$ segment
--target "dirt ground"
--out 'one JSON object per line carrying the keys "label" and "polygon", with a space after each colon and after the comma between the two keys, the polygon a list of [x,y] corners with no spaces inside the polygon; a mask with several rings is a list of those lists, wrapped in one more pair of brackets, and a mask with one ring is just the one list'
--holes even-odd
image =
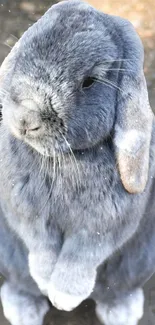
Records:
{"label": "dirt ground", "polygon": [[[88,2],[107,13],[121,16],[129,19],[134,25],[142,39],[145,49],[145,66],[144,68],[148,86],[151,105],[155,112],[155,0],[89,0]],[[12,47],[20,37],[25,30],[32,24],[52,5],[52,1],[48,0],[43,1],[39,0],[28,1],[24,0],[0,0],[0,63],[1,63]],[[45,325],[98,325],[100,324],[96,318],[94,312],[94,305],[92,301],[86,301],[81,306],[71,313],[60,312],[53,308],[45,320]],[[146,295],[145,311],[143,319],[139,325],[155,325],[155,275],[145,286],[145,297]],[[8,325],[7,321],[4,318],[0,307],[0,325]]]}

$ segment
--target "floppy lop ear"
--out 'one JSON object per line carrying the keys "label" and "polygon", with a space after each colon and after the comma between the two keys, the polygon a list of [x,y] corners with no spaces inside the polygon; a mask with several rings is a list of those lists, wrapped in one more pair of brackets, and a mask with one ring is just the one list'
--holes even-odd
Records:
{"label": "floppy lop ear", "polygon": [[114,17],[115,21],[118,27],[122,42],[123,54],[122,62],[119,74],[119,88],[117,100],[115,131],[115,136],[114,140],[119,171],[123,185],[129,193],[139,193],[144,190],[147,182],[149,165],[149,152],[151,136],[153,116],[149,103],[146,83],[143,71],[143,61],[144,57],[142,44],[132,25],[126,20]]}

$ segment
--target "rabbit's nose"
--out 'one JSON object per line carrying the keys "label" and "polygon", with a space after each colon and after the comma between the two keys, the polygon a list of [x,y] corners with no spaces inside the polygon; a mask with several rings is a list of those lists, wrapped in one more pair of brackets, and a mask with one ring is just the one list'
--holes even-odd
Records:
{"label": "rabbit's nose", "polygon": [[33,119],[26,118],[24,117],[25,118],[20,118],[19,121],[19,126],[20,130],[23,135],[31,135],[35,136],[35,134],[37,134],[41,127],[41,123],[40,125],[39,121],[35,121],[35,119],[33,122]]}
{"label": "rabbit's nose", "polygon": [[41,131],[42,127],[42,122],[39,110],[39,109],[36,108],[34,111],[35,106],[31,104],[32,105],[21,105],[15,108],[13,112],[13,123],[15,128],[19,134],[19,135],[26,136],[30,136],[35,137],[39,135]]}

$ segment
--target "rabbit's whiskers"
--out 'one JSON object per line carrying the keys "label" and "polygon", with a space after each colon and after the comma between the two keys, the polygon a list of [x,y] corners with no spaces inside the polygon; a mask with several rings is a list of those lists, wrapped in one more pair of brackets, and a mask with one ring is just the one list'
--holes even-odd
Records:
{"label": "rabbit's whiskers", "polygon": [[9,35],[11,36],[17,40],[18,42],[19,38],[12,34]]}
{"label": "rabbit's whiskers", "polygon": [[123,95],[124,91],[119,87],[115,84],[109,80],[105,78],[101,78],[103,79],[95,79],[96,81],[97,82],[107,85],[112,88],[118,89]]}
{"label": "rabbit's whiskers", "polygon": [[62,172],[63,166],[62,162],[64,162],[64,155],[62,150],[60,146],[60,153],[57,157],[58,161],[58,170],[57,168],[58,172],[58,179],[60,183],[60,187],[62,188]]}
{"label": "rabbit's whiskers", "polygon": [[41,160],[40,166],[39,175],[43,172],[44,168],[44,164],[45,160],[44,162],[44,156],[40,155],[40,162]]}
{"label": "rabbit's whiskers", "polygon": [[39,175],[43,174],[43,179],[38,189],[38,192],[40,192],[40,189],[41,191],[43,185],[44,185],[46,177],[46,175],[48,175],[49,166],[47,166],[47,159],[45,159],[45,157],[41,155],[40,156],[40,166]]}
{"label": "rabbit's whiskers", "polygon": [[67,140],[63,134],[61,134],[64,139],[65,142],[70,151],[69,158],[70,156],[71,163],[72,163],[75,175],[75,177],[77,185],[78,190],[79,190],[81,182],[80,173],[80,172],[77,160],[70,145]]}
{"label": "rabbit's whiskers", "polygon": [[126,61],[124,62],[128,61],[132,61],[129,59],[110,59],[106,60],[102,63],[108,63],[121,62]]}
{"label": "rabbit's whiskers", "polygon": [[101,70],[106,72],[111,71],[123,71],[130,72],[134,72],[134,70],[130,69],[116,68],[109,69],[107,68],[108,69],[103,69]]}
{"label": "rabbit's whiskers", "polygon": [[8,44],[5,42],[4,43],[0,42],[1,45],[5,45],[6,46],[10,49],[14,48],[12,47]]}
{"label": "rabbit's whiskers", "polygon": [[53,176],[51,185],[49,191],[47,198],[43,206],[40,211],[40,213],[42,212],[47,204],[47,203],[49,200],[50,199],[53,188],[54,183],[56,178],[56,155],[54,150],[53,149],[53,153],[52,162],[50,158],[50,157],[47,159],[45,159],[46,168],[44,169],[46,169],[44,181],[46,179],[46,175],[48,175],[50,171],[50,167],[48,166],[52,166],[53,167],[53,171],[52,176]]}

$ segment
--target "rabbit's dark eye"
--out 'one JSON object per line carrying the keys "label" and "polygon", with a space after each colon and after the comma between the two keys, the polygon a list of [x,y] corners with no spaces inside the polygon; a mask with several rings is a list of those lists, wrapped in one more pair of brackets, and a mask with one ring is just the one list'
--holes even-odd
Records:
{"label": "rabbit's dark eye", "polygon": [[88,77],[83,81],[82,88],[88,88],[92,86],[95,81],[95,79],[91,77]]}

